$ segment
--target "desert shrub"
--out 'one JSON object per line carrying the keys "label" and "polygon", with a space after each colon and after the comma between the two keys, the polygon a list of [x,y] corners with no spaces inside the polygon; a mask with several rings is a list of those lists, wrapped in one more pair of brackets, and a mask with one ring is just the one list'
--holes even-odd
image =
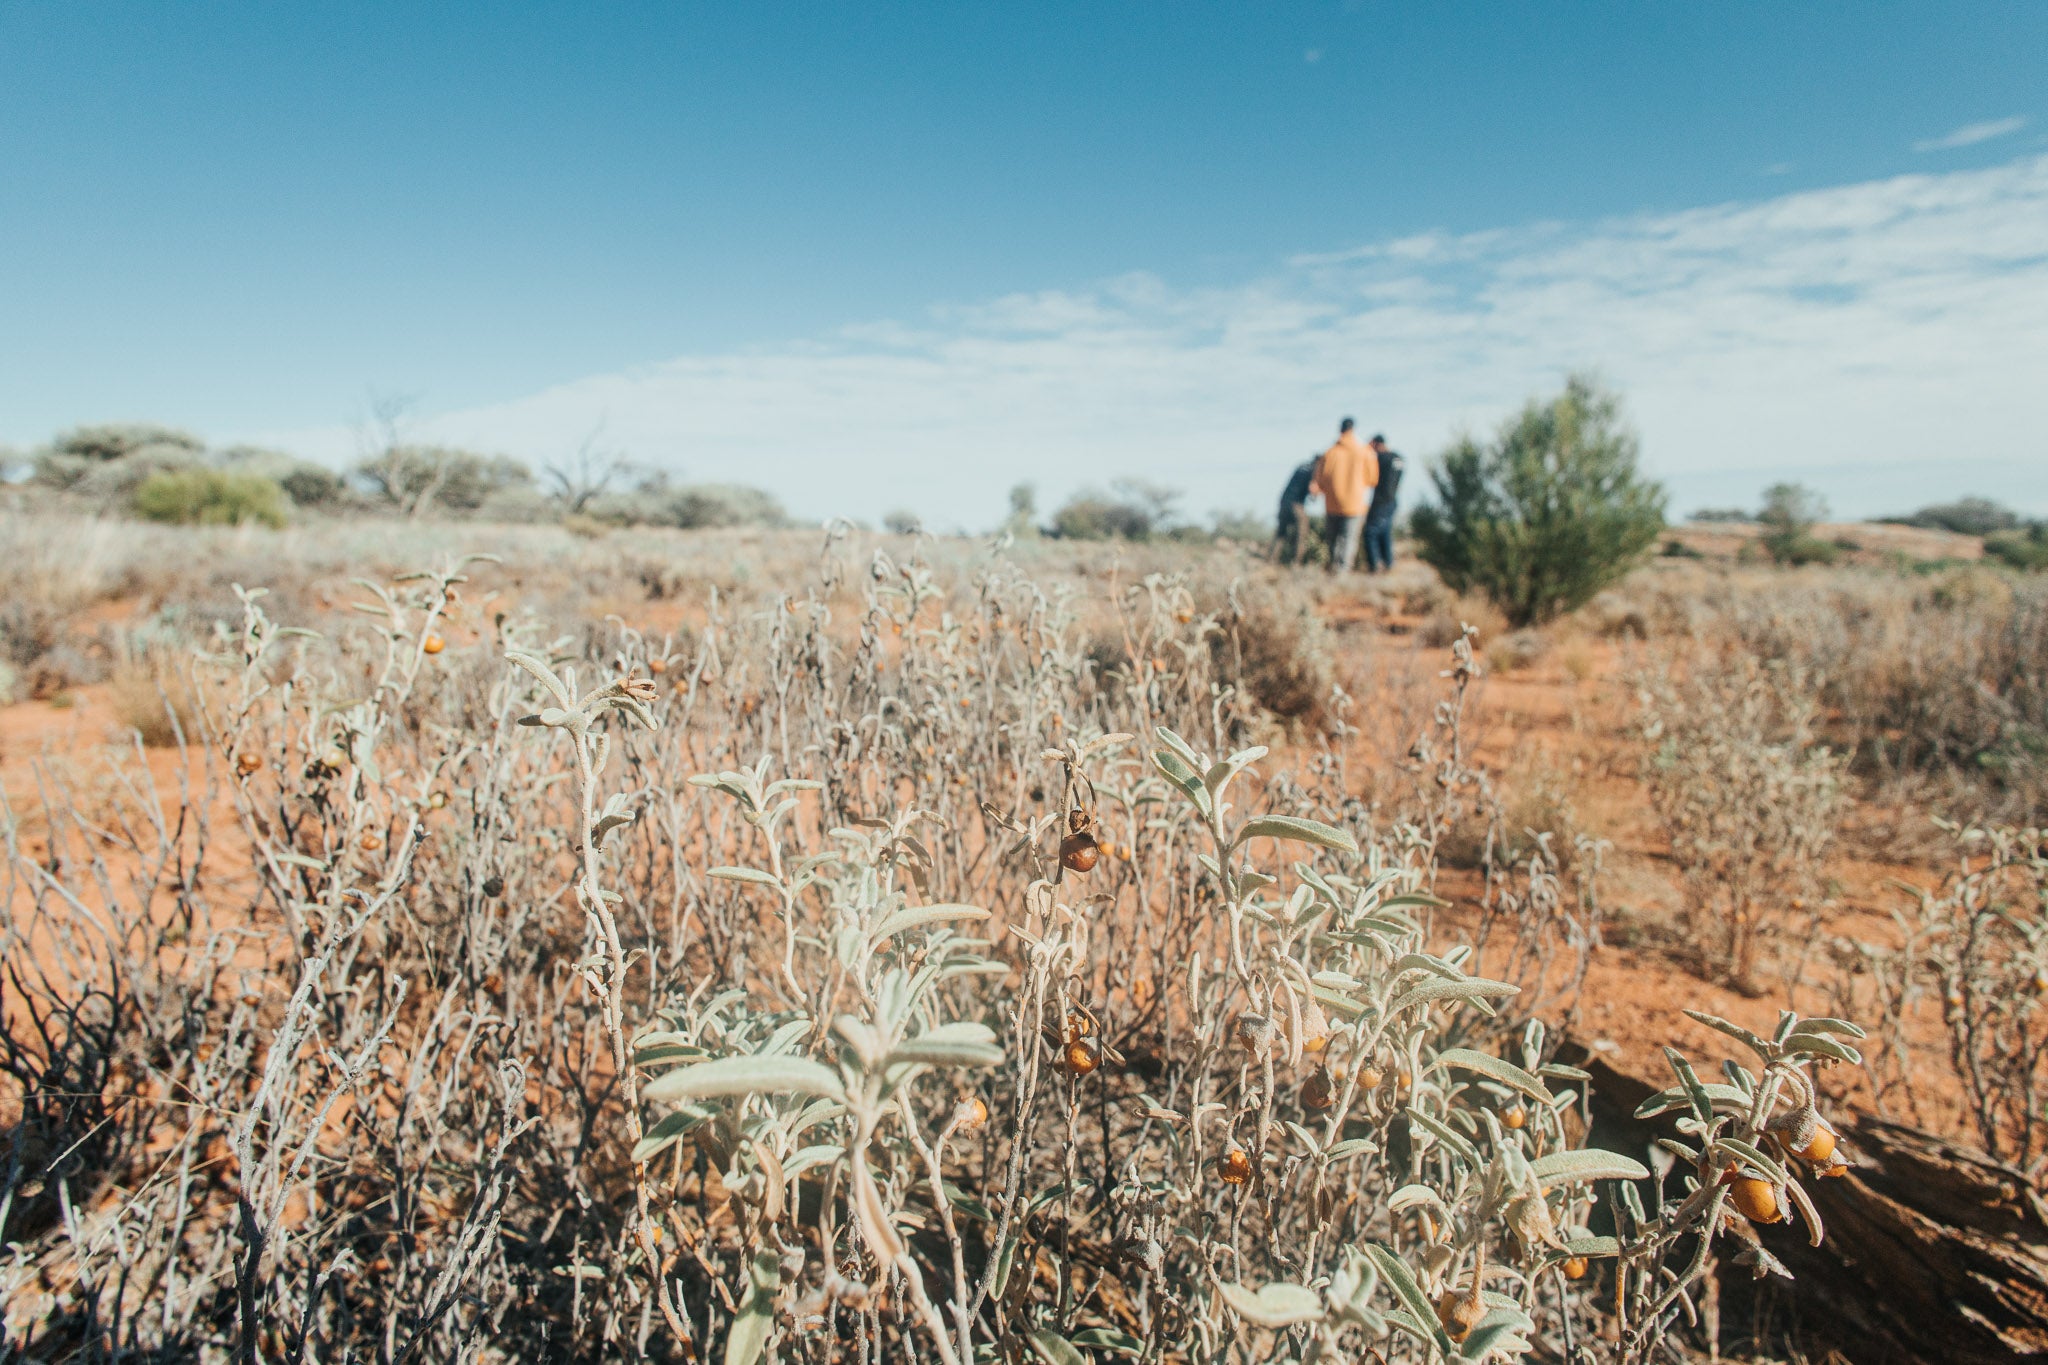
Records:
{"label": "desert shrub", "polygon": [[1825,502],[1813,491],[1797,484],[1777,483],[1766,489],[1764,504],[1756,519],[1762,528],[1759,543],[1774,562],[1785,565],[1831,564],[1839,558],[1841,547],[1814,534],[1814,526],[1828,514]]}
{"label": "desert shrub", "polygon": [[1531,402],[1485,446],[1467,438],[1453,447],[1431,471],[1436,502],[1418,507],[1410,520],[1420,554],[1453,589],[1481,591],[1498,604],[1513,626],[1540,624],[1580,605],[1626,573],[1655,543],[1663,527],[1664,492],[1637,472],[1637,437],[1621,422],[1619,400],[1584,377],[1574,377],[1560,396],[1547,402]]}
{"label": "desert shrub", "polygon": [[1740,988],[1754,990],[1758,951],[1793,901],[1818,897],[1821,859],[1833,840],[1843,799],[1838,757],[1814,740],[1817,711],[1811,679],[1794,669],[1738,653],[1731,657],[1705,653],[1693,657],[1682,676],[1667,668],[1640,679],[1642,775],[1666,831],[1685,894],[1688,934],[1708,969],[1719,972]]}
{"label": "desert shrub", "polygon": [[1270,519],[1248,511],[1213,513],[1207,535],[1246,544],[1262,544],[1272,538],[1273,526]]}
{"label": "desert shrub", "polygon": [[1145,541],[1174,529],[1173,505],[1179,495],[1175,490],[1143,481],[1125,480],[1115,483],[1110,494],[1093,491],[1078,492],[1057,510],[1046,533],[1059,538],[1074,540],[1101,540],[1114,539]]}
{"label": "desert shrub", "polygon": [[2030,572],[2048,571],[2048,523],[2035,522],[2022,530],[2003,531],[1985,537],[1984,548],[1986,556],[2014,569]]}
{"label": "desert shrub", "polygon": [[133,496],[134,512],[148,520],[179,524],[239,525],[248,521],[279,528],[287,522],[286,500],[277,483],[260,476],[207,468],[154,473],[137,487]]}
{"label": "desert shrub", "polygon": [[1216,617],[1216,628],[1209,638],[1212,661],[1217,678],[1241,690],[1263,711],[1292,726],[1314,726],[1324,718],[1335,680],[1331,634],[1308,602],[1283,596],[1240,591]]}
{"label": "desert shrub", "polygon": [[1782,661],[1816,679],[1830,744],[1851,756],[1855,769],[1879,781],[1912,779],[1939,783],[1945,809],[1958,818],[2031,824],[2048,810],[2048,586],[1981,568],[1962,568],[1927,581],[1845,573],[1778,590],[1739,592],[1702,616],[1701,631],[1735,638],[1756,657]]}
{"label": "desert shrub", "polygon": [[2048,955],[2048,925],[2039,912],[2048,905],[2048,846],[2040,829],[1995,826],[1983,829],[1947,825],[1959,867],[1936,889],[1914,891],[1908,904],[1894,913],[1897,935],[1889,944],[1851,943],[1852,952],[1879,979],[1875,1015],[1882,1025],[1879,1065],[1918,1113],[1932,1107],[1941,1086],[1914,1072],[1910,1024],[1923,1000],[1937,1010],[1946,1043],[1944,1071],[1963,1096],[1963,1110],[1985,1152],[2031,1171],[2048,1148]]}
{"label": "desert shrub", "polygon": [[1477,595],[1448,593],[1443,599],[1434,603],[1429,614],[1417,629],[1418,642],[1432,648],[1447,648],[1463,636],[1467,626],[1473,628],[1482,644],[1488,645],[1509,633],[1510,628],[1506,617],[1490,598]]}
{"label": "desert shrub", "polygon": [[1710,524],[1737,524],[1748,523],[1753,520],[1753,515],[1748,509],[1729,507],[1708,507],[1696,509],[1687,514],[1687,519],[1694,522]]}
{"label": "desert shrub", "polygon": [[177,659],[166,650],[147,649],[132,652],[115,663],[107,679],[109,705],[122,726],[135,732],[148,747],[167,747],[181,742],[198,742],[203,734],[195,720],[195,709],[188,678],[180,673]]}
{"label": "desert shrub", "polygon": [[912,535],[920,533],[923,529],[922,519],[915,513],[906,509],[894,509],[884,514],[882,524],[885,530],[897,535]]}
{"label": "desert shrub", "polygon": [[773,527],[790,525],[790,519],[778,500],[763,490],[742,485],[701,484],[683,486],[674,490],[667,503],[663,523],[683,529],[699,529],[746,526]]}
{"label": "desert shrub", "polygon": [[1893,523],[1980,537],[2018,528],[2022,521],[2012,510],[1990,499],[1982,497],[1966,497],[1950,503],[1931,505],[1907,516],[1885,519]]}
{"label": "desert shrub", "polygon": [[[1736,1253],[1783,1206],[1814,1220],[1802,1186],[1835,1163],[1792,1156],[1815,1121],[1810,1062],[1854,1026],[1786,1017],[1768,1040],[1719,1024],[1742,1051],[1709,1094],[1684,1062],[1646,1113],[1679,1112],[1680,1200],[1662,1200],[1635,1156],[1584,1146],[1588,1079],[1463,942],[1431,932],[1427,843],[1374,827],[1335,744],[1295,764],[1228,744],[1242,701],[1207,672],[1220,619],[1170,574],[1118,587],[1112,605],[1147,675],[1120,689],[1092,687],[1076,595],[999,556],[953,582],[926,561],[832,538],[756,599],[711,604],[693,637],[649,636],[621,622],[565,634],[496,593],[513,571],[459,562],[360,588],[321,637],[282,630],[253,590],[201,661],[206,781],[155,790],[131,767],[84,811],[53,790],[39,856],[0,859],[0,935],[62,953],[8,955],[0,1101],[20,1122],[0,1180],[0,1302],[18,1355],[94,1358],[71,1344],[118,1341],[127,1358],[478,1360],[1059,1360],[1097,1351],[1157,1360],[1521,1358],[1566,1335],[1606,1361],[1679,1351],[1714,1243]],[[1535,883],[1507,918],[1542,919],[1552,864],[1533,855]]]}

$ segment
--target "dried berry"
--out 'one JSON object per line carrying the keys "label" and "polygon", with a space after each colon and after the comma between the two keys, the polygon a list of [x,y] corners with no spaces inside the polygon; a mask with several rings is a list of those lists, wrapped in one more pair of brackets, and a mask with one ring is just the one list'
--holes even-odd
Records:
{"label": "dried berry", "polygon": [[1243,1148],[1233,1147],[1216,1160],[1216,1174],[1225,1184],[1242,1185],[1248,1182],[1252,1173],[1252,1160]]}
{"label": "dried berry", "polygon": [[1063,839],[1060,848],[1060,861],[1063,868],[1076,873],[1087,873],[1096,865],[1100,854],[1100,845],[1092,833],[1082,831],[1070,834]]}
{"label": "dried berry", "polygon": [[438,635],[427,635],[421,645],[425,654],[436,655],[442,652],[445,647],[445,641]]}

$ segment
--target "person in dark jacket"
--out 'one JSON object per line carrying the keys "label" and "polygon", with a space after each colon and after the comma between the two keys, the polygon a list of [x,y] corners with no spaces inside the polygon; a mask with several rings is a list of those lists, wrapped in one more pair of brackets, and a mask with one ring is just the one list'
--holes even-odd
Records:
{"label": "person in dark jacket", "polygon": [[1301,563],[1310,532],[1309,517],[1306,506],[1320,457],[1315,456],[1297,466],[1289,477],[1280,499],[1275,550],[1276,563],[1284,564]]}
{"label": "person in dark jacket", "polygon": [[1389,448],[1383,435],[1375,434],[1368,444],[1377,459],[1378,476],[1367,513],[1364,531],[1367,567],[1368,573],[1391,570],[1393,558],[1393,530],[1397,507],[1398,490],[1405,467],[1404,457]]}

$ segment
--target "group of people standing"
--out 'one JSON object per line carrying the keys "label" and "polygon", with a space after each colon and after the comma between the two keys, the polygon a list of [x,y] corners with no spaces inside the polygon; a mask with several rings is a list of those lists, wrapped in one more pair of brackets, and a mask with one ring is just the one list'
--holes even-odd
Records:
{"label": "group of people standing", "polygon": [[1384,436],[1377,434],[1361,444],[1352,417],[1343,418],[1337,440],[1323,453],[1295,468],[1281,496],[1275,557],[1283,564],[1300,563],[1313,535],[1307,504],[1309,497],[1321,496],[1325,513],[1323,537],[1328,550],[1330,572],[1348,571],[1355,564],[1362,539],[1368,573],[1392,568],[1393,528],[1405,459],[1387,446]]}

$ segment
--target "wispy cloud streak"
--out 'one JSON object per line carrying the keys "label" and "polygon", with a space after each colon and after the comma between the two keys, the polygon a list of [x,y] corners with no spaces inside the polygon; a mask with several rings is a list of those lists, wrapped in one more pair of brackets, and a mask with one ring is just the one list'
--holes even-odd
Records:
{"label": "wispy cloud streak", "polygon": [[[2048,511],[2048,400],[2039,381],[2048,357],[2048,157],[1985,170],[1893,179],[1680,212],[1388,240],[1339,255],[1299,258],[1231,288],[1184,288],[1147,274],[990,300],[776,346],[686,357],[564,384],[515,402],[437,417],[433,437],[553,459],[603,419],[608,440],[693,478],[735,478],[770,485],[801,513],[868,516],[905,505],[942,524],[990,525],[1010,483],[1035,480],[1047,499],[1125,473],[1181,486],[1193,511],[1266,504],[1284,473],[1348,412],[1424,456],[1461,430],[1482,429],[1574,368],[1593,367],[1626,393],[1650,466],[1696,502],[1743,502],[1785,468],[1805,471],[1846,515],[1883,512],[1910,487],[1859,478],[1859,470],[1924,468],[1929,501],[1953,494],[1940,472],[1953,459],[2002,485],[1979,490]],[[342,433],[298,433],[297,440],[343,452]]]}
{"label": "wispy cloud streak", "polygon": [[2001,119],[1974,123],[1962,126],[1940,137],[1914,142],[1913,150],[1923,153],[1962,148],[2004,137],[2020,131],[2027,126],[2028,120],[2024,117],[2010,117]]}

